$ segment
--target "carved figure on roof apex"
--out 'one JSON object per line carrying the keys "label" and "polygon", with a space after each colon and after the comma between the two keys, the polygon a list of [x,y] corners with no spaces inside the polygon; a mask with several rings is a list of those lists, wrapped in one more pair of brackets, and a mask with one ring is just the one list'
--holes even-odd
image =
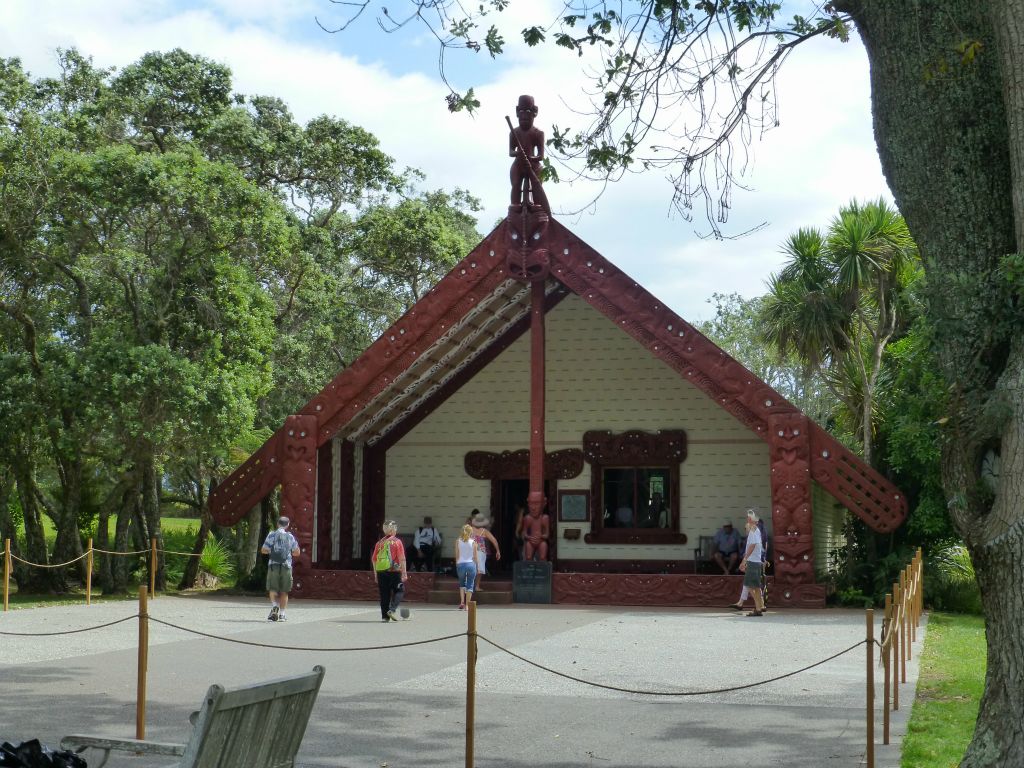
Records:
{"label": "carved figure on roof apex", "polygon": [[523,211],[532,212],[538,209],[551,213],[540,179],[541,164],[544,158],[545,133],[534,125],[534,121],[539,111],[532,96],[522,94],[519,98],[516,110],[518,126],[512,128],[510,120],[509,155],[514,158],[510,172],[512,185],[510,213]]}

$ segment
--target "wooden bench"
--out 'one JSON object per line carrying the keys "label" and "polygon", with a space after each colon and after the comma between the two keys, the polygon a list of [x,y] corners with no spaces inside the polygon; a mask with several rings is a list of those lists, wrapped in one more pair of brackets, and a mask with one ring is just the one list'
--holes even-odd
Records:
{"label": "wooden bench", "polygon": [[187,744],[173,744],[131,739],[117,739],[72,735],[61,739],[61,748],[81,752],[89,747],[105,752],[97,768],[102,768],[113,749],[141,754],[177,757],[176,768],[292,768],[324,675],[324,667],[317,665],[311,672],[228,690],[216,684],[210,687],[200,710],[192,715],[193,732]]}
{"label": "wooden bench", "polygon": [[702,535],[698,537],[698,547],[694,549],[694,571],[698,574],[704,572],[705,568],[709,566],[715,566],[717,571],[717,566],[712,558],[717,549],[712,536],[704,536]]}

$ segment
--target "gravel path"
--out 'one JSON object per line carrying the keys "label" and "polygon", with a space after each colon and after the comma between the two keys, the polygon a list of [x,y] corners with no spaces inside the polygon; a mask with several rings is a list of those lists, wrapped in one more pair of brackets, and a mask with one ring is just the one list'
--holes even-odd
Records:
{"label": "gravel path", "polygon": [[[385,645],[465,633],[467,615],[451,608],[412,605],[412,621],[382,624],[375,604],[296,600],[285,623],[266,622],[267,604],[257,598],[163,596],[149,603],[152,618],[243,643],[295,646],[310,650],[284,650],[204,638],[151,621],[146,736],[163,742],[187,739],[187,718],[211,682],[233,686],[325,665],[327,675],[300,753],[300,765],[351,768],[464,765],[466,641],[464,637],[398,649],[344,652],[315,649]],[[865,646],[811,670],[773,683],[741,691],[687,697],[638,695],[592,687],[540,670],[480,640],[477,671],[476,765],[487,766],[573,768],[779,765],[852,768],[863,764]],[[714,609],[625,609],[549,606],[484,606],[479,611],[478,633],[521,656],[571,676],[637,691],[692,691],[731,687],[786,674],[845,649],[864,639],[864,613],[844,610],[773,612],[758,620]],[[49,637],[0,637],[0,685],[6,697],[0,708],[0,738],[17,742],[35,736],[52,745],[68,732],[134,736],[138,608],[135,602],[15,610],[0,616],[0,632],[35,633],[82,629],[125,618],[123,623],[92,631]],[[894,746],[881,747],[881,712],[876,713],[878,768],[898,767],[898,745],[916,681],[916,656],[900,694],[903,706],[894,721]],[[109,765],[147,766],[147,761],[129,755]]]}

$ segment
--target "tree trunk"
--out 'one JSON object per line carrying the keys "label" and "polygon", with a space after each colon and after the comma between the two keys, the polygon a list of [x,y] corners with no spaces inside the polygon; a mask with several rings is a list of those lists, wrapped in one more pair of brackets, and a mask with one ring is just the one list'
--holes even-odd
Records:
{"label": "tree trunk", "polygon": [[165,559],[162,552],[164,545],[160,523],[160,503],[159,496],[161,473],[151,449],[142,462],[142,508],[146,523],[147,533],[147,549],[150,545],[148,540],[155,538],[158,551],[156,567],[155,588],[160,591],[166,591],[166,580]]}
{"label": "tree trunk", "polygon": [[[1024,52],[1020,31],[1022,0],[924,0],[910,5],[900,0],[861,0],[839,4],[852,10],[870,59],[875,130],[883,170],[926,264],[930,297],[928,316],[935,332],[937,358],[951,389],[942,461],[943,479],[953,523],[967,545],[976,567],[986,616],[989,666],[975,733],[962,764],[971,768],[1024,765],[1024,598],[1024,508],[1019,501],[1024,484],[1024,353],[1013,309],[998,281],[1000,258],[1016,251],[1024,213],[1020,191],[1023,146],[1020,65]],[[993,500],[980,481],[981,458],[993,445],[1000,448],[1003,471]]]}
{"label": "tree trunk", "polygon": [[[113,550],[119,552],[125,552],[129,550],[129,532],[130,524],[134,516],[137,499],[137,495],[134,486],[124,493],[115,524],[115,537]],[[135,560],[125,556],[109,556],[113,559],[112,566],[112,588],[117,593],[126,593],[128,589],[128,576],[131,564]]]}
{"label": "tree trunk", "polygon": [[[67,562],[80,557],[83,553],[81,534],[78,523],[82,496],[83,461],[79,456],[68,460],[61,459],[62,470],[59,474],[61,478],[61,494],[60,505],[55,508],[53,516],[56,532],[53,559],[58,562]],[[77,573],[81,582],[85,581],[85,558],[74,563],[69,569]]]}
{"label": "tree trunk", "polygon": [[209,496],[203,492],[203,485],[200,479],[196,484],[201,520],[201,524],[192,549],[193,557],[189,557],[181,580],[178,586],[179,590],[192,589],[195,585],[199,572],[199,558],[204,548],[212,526],[213,521],[208,502]]}
{"label": "tree trunk", "polygon": [[[25,543],[23,559],[35,564],[48,565],[49,561],[45,539],[44,529],[37,499],[33,468],[29,465],[18,463],[14,468],[19,499],[22,509],[25,534]],[[30,566],[16,563],[16,576],[19,589],[32,592],[58,592],[63,590],[63,585],[55,569]]]}

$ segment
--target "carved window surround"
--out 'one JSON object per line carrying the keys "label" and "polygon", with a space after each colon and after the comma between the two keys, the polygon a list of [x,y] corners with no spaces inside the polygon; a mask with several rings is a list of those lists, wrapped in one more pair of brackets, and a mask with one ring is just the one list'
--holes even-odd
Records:
{"label": "carved window surround", "polygon": [[[679,468],[687,453],[686,433],[682,430],[661,430],[653,433],[636,430],[615,434],[608,431],[587,431],[583,438],[583,456],[591,465],[591,532],[585,536],[586,543],[603,544],[681,544],[687,541],[686,535],[680,533],[679,516],[680,483]],[[603,479],[604,469],[609,467],[667,467],[669,471],[670,525],[667,529],[621,528],[604,528]]]}

